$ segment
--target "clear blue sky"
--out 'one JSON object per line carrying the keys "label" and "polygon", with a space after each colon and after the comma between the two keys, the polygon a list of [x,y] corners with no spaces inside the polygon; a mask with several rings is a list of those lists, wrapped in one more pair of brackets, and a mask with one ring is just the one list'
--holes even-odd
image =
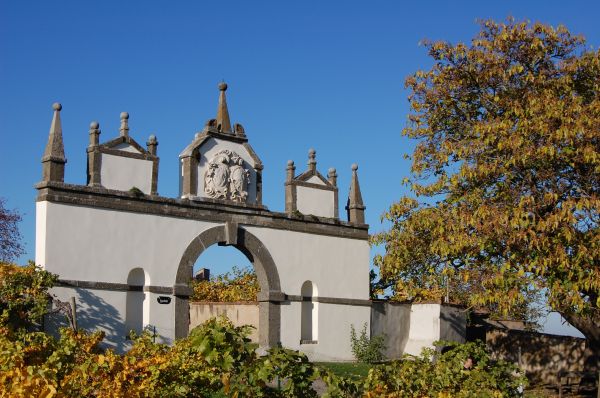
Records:
{"label": "clear blue sky", "polygon": [[0,196],[7,197],[8,205],[25,213],[21,229],[27,250],[21,261],[34,258],[35,195],[34,184],[40,180],[42,156],[51,119],[51,103],[61,102],[66,157],[66,182],[85,184],[88,123],[99,120],[103,142],[118,135],[119,112],[130,112],[131,135],[142,144],[151,132],[158,136],[160,162],[158,193],[174,198],[178,191],[178,154],[216,111],[218,82],[224,79],[229,84],[228,99],[232,121],[242,123],[253,147],[265,163],[263,179],[265,205],[278,212],[284,208],[283,184],[287,159],[295,160],[298,171],[304,171],[309,147],[317,149],[318,168],[324,173],[330,166],[338,169],[341,202],[347,197],[351,163],[357,162],[368,223],[373,233],[382,229],[379,217],[391,203],[405,192],[399,181],[408,174],[410,164],[401,157],[414,145],[400,135],[408,110],[403,81],[411,72],[431,66],[425,50],[418,42],[424,38],[468,42],[478,30],[476,19],[504,20],[507,16],[567,26],[572,32],[584,34],[592,46],[600,44],[598,24],[600,5],[595,1],[429,1],[411,2],[389,1],[270,1],[214,1],[210,2],[106,1],[0,1]]}

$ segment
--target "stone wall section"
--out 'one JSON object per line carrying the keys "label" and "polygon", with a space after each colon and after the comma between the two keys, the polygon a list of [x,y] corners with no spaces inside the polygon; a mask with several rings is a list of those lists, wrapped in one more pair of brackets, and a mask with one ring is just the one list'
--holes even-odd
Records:
{"label": "stone wall section", "polygon": [[249,337],[255,343],[259,342],[259,302],[190,302],[190,320],[189,331],[214,317],[225,316],[236,326],[250,325],[253,329]]}
{"label": "stone wall section", "polygon": [[527,331],[491,328],[486,331],[486,342],[496,358],[518,364],[525,372],[531,383],[556,385],[559,380],[559,374],[567,372],[581,372],[597,375],[599,370],[594,356],[591,350],[586,346],[586,339],[568,336],[561,336]]}

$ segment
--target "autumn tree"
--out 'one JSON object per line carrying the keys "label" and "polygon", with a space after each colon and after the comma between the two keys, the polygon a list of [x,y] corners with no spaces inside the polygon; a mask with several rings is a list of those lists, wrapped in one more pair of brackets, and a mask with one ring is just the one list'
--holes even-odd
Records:
{"label": "autumn tree", "polygon": [[473,306],[493,306],[504,313],[524,303],[530,290],[542,292],[550,305],[586,336],[591,347],[600,353],[600,236],[599,232],[600,180],[600,52],[586,48],[583,37],[573,35],[565,28],[509,20],[505,23],[482,21],[480,33],[469,44],[440,42],[425,43],[434,64],[430,70],[417,72],[406,80],[411,108],[408,124],[403,134],[418,141],[412,156],[411,177],[405,180],[414,195],[402,198],[383,216],[392,223],[390,229],[375,236],[373,242],[385,245],[386,253],[375,260],[383,283],[390,285],[395,297],[408,300],[442,297],[447,283],[462,286],[465,299]]}
{"label": "autumn tree", "polygon": [[0,196],[0,261],[10,262],[16,260],[24,251],[21,242],[21,236],[18,228],[18,224],[22,218],[19,212],[15,210],[6,209],[6,200]]}

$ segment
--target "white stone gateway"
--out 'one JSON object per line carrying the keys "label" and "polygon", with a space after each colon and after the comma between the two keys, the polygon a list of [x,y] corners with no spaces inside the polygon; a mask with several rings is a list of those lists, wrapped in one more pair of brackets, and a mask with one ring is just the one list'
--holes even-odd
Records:
{"label": "white stone gateway", "polygon": [[349,335],[351,324],[357,329],[370,322],[368,226],[364,224],[364,207],[354,166],[348,208],[348,221],[339,220],[337,176],[335,169],[330,169],[326,178],[317,171],[314,149],[309,152],[309,170],[295,177],[293,161],[288,163],[286,182],[286,212],[270,212],[262,203],[262,163],[248,142],[245,131],[240,124],[231,125],[225,97],[226,85],[221,83],[218,113],[180,154],[180,197],[174,198],[160,197],[157,192],[158,174],[157,139],[152,135],[144,149],[129,134],[128,113],[121,114],[120,135],[116,138],[101,144],[99,123],[91,123],[88,155],[87,186],[64,183],[64,154],[59,104],[55,104],[49,139],[43,161],[43,180],[36,186],[38,190],[36,221],[36,262],[60,277],[60,285],[52,290],[61,301],[76,296],[78,325],[87,329],[105,331],[107,345],[122,351],[128,347],[128,332],[150,328],[164,343],[187,335],[189,330],[189,300],[193,265],[205,249],[214,244],[234,246],[243,252],[254,266],[260,284],[258,341],[264,347],[279,345],[300,350],[317,360],[352,360]]}
{"label": "white stone gateway", "polygon": [[[221,83],[217,118],[209,120],[180,155],[180,194],[177,199],[158,196],[158,173],[157,138],[151,134],[144,148],[129,135],[128,114],[122,113],[119,137],[100,144],[100,127],[96,121],[90,124],[86,186],[64,183],[65,158],[59,104],[54,104],[54,114],[43,160],[43,177],[39,184],[36,211],[36,263],[60,277],[59,286],[52,291],[63,302],[74,296],[77,302],[77,323],[81,328],[105,331],[107,345],[120,351],[127,349],[129,332],[147,329],[155,333],[160,341],[169,343],[188,334],[190,326],[189,299],[193,265],[205,249],[213,245],[231,245],[242,251],[253,265],[260,285],[258,300],[258,341],[263,348],[280,345],[305,352],[311,360],[352,360],[349,336],[351,325],[359,331],[366,322],[371,332],[387,334],[389,356],[396,357],[405,352],[413,353],[441,338],[464,339],[464,312],[438,305],[399,306],[372,303],[369,297],[369,251],[368,234],[356,165],[352,165],[352,176],[346,208],[347,222],[339,219],[337,173],[332,167],[325,178],[317,169],[316,151],[309,150],[308,170],[296,176],[294,161],[287,163],[285,186],[285,212],[271,212],[262,203],[262,163],[250,145],[243,127],[239,124],[231,125],[225,97],[226,84]],[[48,321],[47,330],[57,326]]]}

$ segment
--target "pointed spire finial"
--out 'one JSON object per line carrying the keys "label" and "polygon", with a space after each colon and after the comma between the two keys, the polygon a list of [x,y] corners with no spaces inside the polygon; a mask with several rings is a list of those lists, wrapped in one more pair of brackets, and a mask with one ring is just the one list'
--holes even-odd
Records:
{"label": "pointed spire finial", "polygon": [[346,208],[348,216],[348,222],[356,224],[365,224],[364,211],[366,207],[364,205],[359,185],[357,172],[358,168],[358,164],[352,164],[352,173],[349,196]]}
{"label": "pointed spire finial", "polygon": [[227,105],[225,92],[228,86],[225,82],[221,82],[218,86],[220,92],[216,122],[217,126],[217,130],[224,133],[232,133],[231,124]]}
{"label": "pointed spire finial", "polygon": [[54,111],[50,129],[49,136],[42,160],[43,168],[43,181],[57,181],[64,182],[64,164],[66,163],[62,133],[62,125],[60,115],[62,107],[61,103],[54,103],[52,107]]}
{"label": "pointed spire finial", "polygon": [[120,115],[121,122],[120,129],[120,136],[125,137],[129,136],[129,128],[128,124],[129,114],[126,112],[122,112]]}

